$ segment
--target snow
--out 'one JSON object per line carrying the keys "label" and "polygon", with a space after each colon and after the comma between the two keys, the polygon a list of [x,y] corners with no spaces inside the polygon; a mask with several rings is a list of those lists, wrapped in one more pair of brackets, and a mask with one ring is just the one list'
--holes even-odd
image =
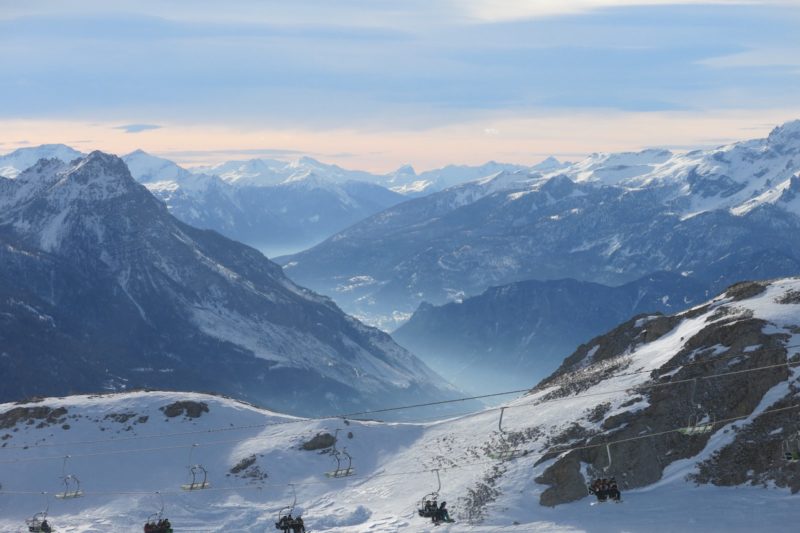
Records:
{"label": "snow", "polygon": [[[497,439],[498,410],[480,411],[445,420],[413,423],[291,418],[228,399],[188,393],[138,392],[108,396],[81,396],[49,400],[29,406],[68,407],[68,428],[20,424],[17,431],[0,431],[0,476],[0,530],[13,530],[44,505],[40,491],[57,492],[64,454],[72,454],[67,470],[80,478],[86,497],[67,501],[50,500],[51,521],[65,531],[98,532],[108,529],[133,530],[160,506],[155,490],[163,493],[167,514],[179,530],[240,531],[270,531],[277,511],[292,502],[292,484],[309,531],[361,533],[380,531],[448,532],[623,531],[791,531],[796,520],[797,498],[784,489],[743,486],[730,487],[696,486],[685,478],[696,469],[696,464],[733,440],[732,424],[743,427],[790,392],[790,382],[800,378],[800,369],[794,369],[790,380],[773,385],[748,417],[718,425],[698,456],[669,463],[661,480],[649,486],[623,492],[624,504],[590,506],[589,498],[547,509],[536,504],[543,487],[534,481],[554,460],[535,464],[549,449],[549,436],[575,423],[594,430],[601,422],[589,422],[586,413],[601,401],[611,403],[607,416],[647,408],[647,400],[623,407],[633,389],[648,382],[650,371],[663,365],[724,306],[765,319],[769,331],[781,332],[798,321],[798,304],[777,303],[787,292],[800,290],[800,278],[776,280],[761,294],[739,302],[720,296],[700,315],[684,319],[656,341],[634,347],[622,357],[629,364],[612,376],[575,395],[541,402],[554,387],[507,402],[503,426],[505,432],[540,427],[546,432],[525,445],[530,454],[502,464],[488,458],[482,450]],[[319,432],[340,430],[338,447],[352,454],[355,476],[332,480],[322,475],[336,466],[331,455],[300,450],[298,446]],[[465,494],[499,467],[498,498],[486,505],[484,522],[469,524],[462,516]],[[434,528],[414,511],[421,496],[437,488],[433,469],[438,469],[442,484],[441,495],[459,521]],[[158,408],[178,400],[204,401],[211,410],[195,420],[180,417],[167,420]],[[188,493],[177,488],[186,481],[191,444],[193,461],[202,463],[208,470],[213,489]],[[228,475],[232,466],[252,455],[266,479]],[[115,412],[136,414],[123,425],[106,417]],[[145,423],[131,423],[140,416],[149,416]],[[1,413],[19,405],[0,405]],[[594,371],[591,366],[582,371],[586,376]],[[420,419],[431,413],[419,409]]]}
{"label": "snow", "polygon": [[[457,515],[460,495],[495,464],[485,458],[461,457],[462,447],[490,436],[496,423],[496,411],[428,424],[389,424],[336,419],[308,420],[288,417],[228,399],[188,393],[136,392],[106,396],[77,396],[28,405],[68,408],[68,429],[21,424],[0,449],[0,474],[4,492],[0,498],[0,529],[13,532],[30,516],[48,504],[50,520],[60,532],[135,531],[160,507],[159,490],[165,502],[165,513],[179,531],[271,531],[277,511],[293,501],[292,483],[297,495],[297,511],[302,513],[310,531],[362,533],[377,531],[451,532],[534,531],[744,531],[757,526],[763,530],[782,531],[796,519],[796,499],[783,490],[752,487],[695,487],[682,479],[690,465],[680,465],[660,484],[624,492],[625,504],[589,507],[589,498],[549,509],[534,504],[538,489],[533,479],[544,464],[530,470],[538,455],[503,464],[502,496],[488,507],[486,520],[480,524],[457,523],[435,527],[415,514],[419,498],[437,487],[431,468],[440,467],[441,495]],[[297,448],[318,432],[340,429],[338,446],[352,453],[357,474],[349,478],[329,479],[322,474],[334,466],[331,456]],[[195,419],[180,417],[167,419],[158,409],[177,400],[206,401],[210,411]],[[66,471],[79,477],[84,498],[57,501],[51,496],[59,490],[63,456],[70,453]],[[187,481],[190,454],[192,462],[201,463],[208,470],[212,489],[185,493],[177,487]],[[269,476],[264,480],[228,475],[232,465],[255,454],[258,467]],[[134,416],[122,423],[108,417],[126,413]],[[0,405],[0,413],[20,405]],[[523,417],[535,416],[531,409]]]}
{"label": "snow", "polygon": [[34,147],[21,148],[0,157],[0,176],[11,178],[16,178],[25,170],[32,166],[40,159],[57,159],[66,163],[85,155],[65,145],[59,144],[47,144]]}

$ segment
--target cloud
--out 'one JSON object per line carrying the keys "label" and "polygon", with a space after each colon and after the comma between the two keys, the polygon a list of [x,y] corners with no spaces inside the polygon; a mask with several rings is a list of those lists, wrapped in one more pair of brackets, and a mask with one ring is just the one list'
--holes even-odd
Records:
{"label": "cloud", "polygon": [[159,125],[149,124],[127,124],[114,127],[114,129],[122,130],[127,133],[138,133],[146,131],[158,129],[163,127]]}
{"label": "cloud", "polygon": [[[55,0],[43,0],[34,7],[15,7],[0,16],[0,100],[11,104],[0,108],[0,119],[77,120],[115,125],[135,118],[142,123],[117,126],[124,133],[139,133],[167,123],[171,134],[179,125],[214,124],[247,131],[264,127],[294,131],[352,129],[363,131],[415,131],[469,122],[492,125],[503,118],[564,110],[679,111],[794,105],[800,86],[800,73],[793,55],[800,9],[790,3],[753,5],[723,0],[695,3],[685,0],[403,0],[282,1],[231,0],[223,6],[212,0],[197,0],[189,12],[177,3],[148,0],[76,0],[67,8]],[[748,50],[781,51],[780,55],[752,53]]]}
{"label": "cloud", "polygon": [[[461,8],[473,19],[484,21],[504,21],[558,16],[560,15],[586,13],[594,10],[625,7],[637,7],[672,6],[684,4],[698,4],[697,0],[516,0],[512,2],[499,2],[495,0],[453,0],[454,8]],[[753,4],[755,0],[703,0],[702,4],[711,5],[742,5]],[[783,0],[772,0],[772,4],[788,3]]]}
{"label": "cloud", "polygon": [[291,157],[300,155],[304,155],[308,152],[298,150],[284,149],[275,149],[266,148],[262,149],[218,149],[196,150],[185,150],[159,151],[157,155],[165,157],[185,157],[190,158],[194,157],[217,156],[232,156],[275,157]]}

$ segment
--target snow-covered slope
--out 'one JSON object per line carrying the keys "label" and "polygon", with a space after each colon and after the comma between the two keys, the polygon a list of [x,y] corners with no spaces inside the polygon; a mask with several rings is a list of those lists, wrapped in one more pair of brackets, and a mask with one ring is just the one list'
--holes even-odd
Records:
{"label": "snow-covered slope", "polygon": [[449,165],[438,169],[434,169],[417,174],[412,166],[406,165],[384,176],[380,182],[394,191],[410,197],[417,197],[435,192],[467,182],[502,173],[528,172],[542,170],[552,171],[563,166],[554,158],[549,158],[540,164],[530,168],[525,166],[491,161],[479,166],[457,165]]}
{"label": "snow-covered slope", "polygon": [[[427,367],[384,334],[343,314],[331,301],[288,281],[280,268],[253,249],[212,232],[196,229],[175,219],[157,199],[132,178],[122,159],[95,151],[89,156],[68,164],[53,159],[41,161],[13,180],[0,178],[0,333],[3,339],[0,373],[8,380],[0,390],[3,399],[50,392],[120,390],[134,385],[217,391],[295,412],[324,412],[346,405],[353,407],[375,403],[380,396],[440,398],[452,393]],[[295,383],[291,395],[282,388],[286,383]]]}
{"label": "snow-covered slope", "polygon": [[[408,531],[619,532],[795,531],[800,464],[782,461],[781,442],[797,431],[800,279],[737,286],[713,301],[676,316],[642,318],[623,325],[580,349],[557,374],[529,394],[506,404],[501,435],[497,431],[499,410],[487,410],[444,421],[410,424],[392,424],[337,418],[313,420],[294,419],[225,399],[193,394],[141,392],[108,396],[72,397],[0,406],[0,528],[14,532],[27,517],[49,505],[51,523],[64,532],[133,531],[162,506],[178,531],[270,531],[279,510],[297,498],[295,514],[302,513],[309,531],[351,533]],[[329,479],[322,474],[336,467],[331,448],[307,451],[300,448],[317,434],[338,432],[337,448],[353,456],[353,477]],[[437,488],[436,469],[441,479],[440,500],[446,500],[457,523],[435,527],[415,513],[421,497]],[[584,483],[594,475],[616,476],[622,486],[624,503],[591,507]],[[203,464],[212,488],[187,492],[179,486],[189,481],[189,464]],[[65,473],[79,477],[84,498],[55,500]],[[687,435],[680,432],[693,412],[700,421],[715,420],[710,432]],[[509,448],[527,452],[512,460],[496,460],[490,456]]]}
{"label": "snow-covered slope", "polygon": [[718,209],[728,209],[737,214],[743,214],[767,203],[776,204],[796,214],[800,213],[782,194],[790,185],[791,181],[800,171],[800,119],[775,128],[767,138],[740,142],[708,150],[697,150],[682,154],[674,154],[668,151],[651,149],[636,153],[593,154],[586,159],[567,168],[548,173],[548,177],[558,174],[567,176],[574,181],[589,182],[633,188],[645,187],[663,191],[663,200],[687,216]]}
{"label": "snow-covered slope", "polygon": [[8,178],[14,178],[22,172],[33,165],[40,159],[58,159],[65,162],[68,162],[85,155],[63,144],[47,144],[33,147],[20,148],[8,154],[0,156],[0,176]]}

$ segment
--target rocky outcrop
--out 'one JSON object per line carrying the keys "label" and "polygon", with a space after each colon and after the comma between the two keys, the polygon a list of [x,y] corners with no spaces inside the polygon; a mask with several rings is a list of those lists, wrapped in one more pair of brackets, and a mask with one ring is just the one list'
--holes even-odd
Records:
{"label": "rocky outcrop", "polygon": [[[765,294],[772,284],[763,282],[734,285],[714,302],[675,316],[637,318],[584,345],[532,392],[556,389],[540,398],[544,401],[576,395],[621,373],[635,373],[639,362],[635,355],[668,334],[674,336],[678,326],[690,320],[702,325],[678,340],[680,347],[642,381],[626,393],[627,400],[612,409],[605,403],[585,414],[582,421],[553,437],[548,449],[554,450],[539,461],[550,464],[535,481],[548,486],[540,495],[540,504],[552,506],[586,497],[586,484],[591,478],[615,476],[624,489],[646,486],[659,480],[665,468],[678,460],[695,458],[705,449],[714,433],[723,432],[722,444],[689,475],[692,481],[722,485],[769,484],[800,490],[796,466],[781,459],[781,442],[798,431],[796,395],[800,388],[792,364],[800,363],[800,357],[787,358],[798,351],[787,346],[793,324],[776,324],[758,316],[759,308],[750,309],[748,302],[757,297],[768,302],[785,299],[797,289]],[[685,434],[677,429],[711,423],[710,431]],[[785,411],[760,415],[768,406],[770,411],[786,407]],[[800,309],[793,320],[800,324]]]}

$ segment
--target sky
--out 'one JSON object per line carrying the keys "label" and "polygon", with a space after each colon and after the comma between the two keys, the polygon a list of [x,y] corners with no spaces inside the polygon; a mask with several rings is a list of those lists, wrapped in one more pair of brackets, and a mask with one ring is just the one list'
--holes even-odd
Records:
{"label": "sky", "polygon": [[479,164],[489,160],[531,164],[551,155],[572,161],[592,152],[634,150],[657,146],[680,150],[763,136],[777,124],[800,117],[800,0],[749,1],[577,0],[296,0],[290,2],[266,0],[116,0],[34,1],[0,0],[0,153],[41,143],[65,143],[81,150],[101,149],[121,154],[140,148],[188,165],[264,156],[290,158],[304,154],[347,167],[384,172],[409,162],[420,170],[452,163]]}

